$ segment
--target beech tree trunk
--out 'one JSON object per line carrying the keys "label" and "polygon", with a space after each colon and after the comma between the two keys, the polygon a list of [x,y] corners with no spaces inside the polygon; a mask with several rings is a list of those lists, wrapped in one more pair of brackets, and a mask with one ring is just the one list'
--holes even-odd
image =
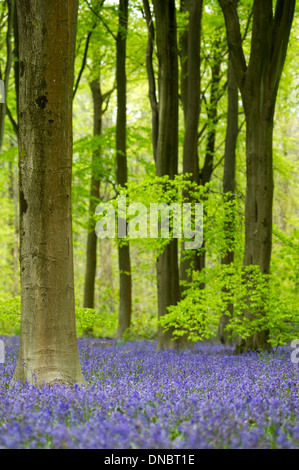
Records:
{"label": "beech tree trunk", "polygon": [[[92,222],[96,207],[100,197],[99,191],[100,183],[96,166],[97,162],[101,155],[101,150],[99,147],[93,154],[92,158],[91,169],[92,174],[91,178],[90,197],[90,203],[89,210],[91,226],[88,231],[87,239],[86,260],[86,266],[84,290],[84,307],[94,309],[95,284],[97,261],[97,236],[95,232],[94,225]],[[92,93],[94,112],[94,135],[100,135],[102,131],[102,108],[103,100],[99,80],[93,80],[90,85]]]}
{"label": "beech tree trunk", "polygon": [[[271,262],[273,211],[273,191],[274,187],[273,178],[272,145],[273,133],[273,109],[269,102],[270,107],[266,106],[266,112],[261,117],[260,110],[254,111],[247,116],[246,156],[247,164],[247,181],[245,211],[245,243],[244,266],[255,265],[259,266],[263,274],[270,274],[270,260]],[[270,351],[269,334],[268,330],[257,331],[245,341],[239,341],[237,345],[237,352],[241,352],[244,350],[258,350],[265,349]],[[263,315],[262,310],[254,316]],[[253,315],[246,315],[253,320]]]}
{"label": "beech tree trunk", "polygon": [[[227,201],[233,200],[233,194],[235,191],[235,177],[236,155],[236,147],[239,130],[238,125],[238,86],[235,77],[232,65],[231,59],[229,56],[228,67],[228,96],[227,119],[227,123],[225,145],[224,165],[223,184],[223,194],[232,193],[227,199]],[[225,328],[233,314],[233,304],[229,303],[227,306],[227,310],[230,314],[223,314],[220,318],[218,332],[218,341],[223,344],[229,344],[228,333]],[[226,254],[221,261],[223,265],[228,265],[234,262],[234,251],[228,248]],[[226,240],[233,241],[233,220],[225,223]]]}
{"label": "beech tree trunk", "polygon": [[14,13],[13,27],[14,39],[14,52],[13,50],[14,58],[14,77],[15,87],[16,97],[17,117],[17,122],[19,118],[18,114],[19,98],[19,41],[18,22],[17,13],[17,9],[15,6]]}
{"label": "beech tree trunk", "polygon": [[[219,51],[219,40],[217,39],[213,45],[214,50],[211,67],[211,76],[210,99],[206,106],[206,110],[208,119],[208,126],[206,150],[204,163],[199,172],[199,184],[204,186],[211,181],[214,167],[216,136],[216,132],[219,96],[220,96],[220,88],[222,57],[221,51]],[[200,271],[204,269],[206,265],[205,236],[203,242],[200,252],[197,252],[195,259],[195,270]],[[204,201],[206,197],[203,197],[203,203],[204,215],[206,215],[205,205]],[[201,283],[200,288],[204,288],[205,284]]]}
{"label": "beech tree trunk", "polygon": [[[126,42],[128,16],[128,0],[119,0],[119,28],[117,38],[117,116],[116,139],[117,161],[117,183],[122,186],[126,185],[127,181],[126,133]],[[120,289],[119,292],[119,321],[117,333],[117,337],[121,338],[130,327],[131,322],[132,302],[132,283],[130,253],[130,246],[127,244],[118,247]]]}
{"label": "beech tree trunk", "polygon": [[[176,16],[175,1],[171,0],[167,2],[163,0],[153,0],[154,5],[156,22],[156,31],[157,51],[159,63],[159,120],[156,153],[156,176],[169,175],[172,179],[177,172],[178,164],[178,62]],[[168,313],[167,306],[176,305],[180,298],[178,258],[178,246],[177,239],[172,239],[166,247],[163,253],[158,257],[157,262],[158,318]],[[172,341],[173,329],[164,332],[162,328],[158,326],[157,349],[176,348],[180,344],[179,340]]]}
{"label": "beech tree trunk", "polygon": [[151,107],[152,119],[152,143],[154,158],[155,163],[156,161],[156,155],[158,135],[159,125],[159,109],[157,97],[156,86],[156,82],[154,69],[153,64],[153,55],[155,40],[155,30],[154,23],[149,4],[148,0],[143,0],[144,12],[147,24],[148,32],[148,40],[146,54],[146,66],[148,79],[149,89],[149,99]]}
{"label": "beech tree trunk", "polygon": [[17,7],[20,44],[19,162],[20,168],[20,258],[21,280],[21,327],[20,350],[14,378],[38,384],[49,383],[84,383],[80,366],[77,344],[75,318],[71,194],[72,152],[72,105],[74,57],[78,4],[78,0],[63,2],[59,0],[18,0]]}
{"label": "beech tree trunk", "polygon": [[[200,54],[201,32],[201,25],[203,4],[202,0],[185,0],[181,2],[181,10],[189,14],[189,22],[182,34],[180,39],[181,49],[181,94],[184,112],[185,130],[183,153],[183,173],[193,175],[187,179],[193,182],[198,182],[199,176],[198,147],[198,128],[200,112]],[[180,265],[180,280],[190,282],[192,279],[192,268],[194,257],[187,257],[182,249]],[[187,189],[183,195],[186,201],[192,202]],[[182,283],[181,287],[182,293],[185,288]]]}
{"label": "beech tree trunk", "polygon": [[[245,210],[245,243],[244,266],[252,265],[258,265],[263,274],[268,274],[270,270],[272,239],[273,174],[272,150],[273,140],[273,122],[277,93],[286,55],[295,6],[295,0],[277,0],[274,15],[272,0],[254,0],[253,9],[253,20],[250,58],[247,66],[242,44],[239,20],[235,2],[228,0],[219,0],[225,18],[229,48],[236,78],[242,97],[245,113],[247,130],[246,141],[246,156],[247,180]],[[255,333],[245,341],[240,341],[237,345],[236,352],[247,350],[263,349],[270,350],[269,331],[264,330]],[[256,312],[256,316],[262,316],[264,312]]]}

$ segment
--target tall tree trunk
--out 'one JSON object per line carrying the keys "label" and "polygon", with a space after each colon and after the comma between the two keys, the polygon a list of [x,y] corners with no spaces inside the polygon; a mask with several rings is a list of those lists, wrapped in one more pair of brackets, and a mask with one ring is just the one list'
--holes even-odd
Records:
{"label": "tall tree trunk", "polygon": [[148,79],[149,89],[149,98],[151,107],[152,117],[152,143],[154,158],[155,163],[156,161],[156,153],[158,136],[159,124],[159,108],[157,99],[156,88],[156,83],[154,70],[153,63],[153,56],[155,37],[155,29],[153,20],[148,0],[143,0],[144,11],[147,24],[148,32],[148,40],[146,54],[146,66]]}
{"label": "tall tree trunk", "polygon": [[76,336],[74,288],[72,222],[71,205],[72,142],[72,105],[74,57],[78,4],[78,0],[63,2],[59,0],[18,0],[17,6],[20,41],[20,118],[19,127],[20,187],[20,255],[21,283],[21,329],[20,350],[14,378],[31,383],[80,383],[84,381],[80,366]]}
{"label": "tall tree trunk", "polygon": [[[156,31],[157,51],[159,63],[159,121],[156,154],[156,176],[169,175],[172,179],[177,172],[178,164],[178,64],[177,41],[176,12],[174,0],[165,1],[161,0],[153,0],[154,5],[156,22]],[[176,305],[180,298],[178,257],[178,248],[177,239],[172,239],[157,260],[158,318],[168,313],[167,306]],[[165,333],[159,325],[157,349],[176,348],[180,342],[177,340],[172,342],[173,332],[172,328]]]}
{"label": "tall tree trunk", "polygon": [[[86,261],[86,266],[84,292],[84,307],[94,309],[95,284],[97,259],[97,236],[94,227],[93,218],[100,196],[99,192],[100,186],[100,181],[98,176],[97,163],[101,157],[101,149],[99,148],[93,152],[91,167],[91,172],[90,203],[89,207],[90,221],[90,226],[88,230],[87,240]],[[102,110],[103,100],[99,80],[93,80],[90,85],[93,99],[94,117],[94,136],[100,135],[102,131]]]}
{"label": "tall tree trunk", "polygon": [[18,181],[17,168],[14,162],[9,162],[9,169],[10,177],[9,194],[13,208],[13,217],[10,223],[12,227],[12,231],[13,235],[11,246],[11,255],[13,271],[13,286],[12,293],[14,297],[19,295],[19,276],[18,245],[19,229],[18,206],[19,191],[18,188]]}
{"label": "tall tree trunk", "polygon": [[[233,69],[231,60],[229,56],[228,67],[228,96],[227,119],[227,123],[225,145],[224,165],[223,184],[223,190],[224,194],[231,193],[225,200],[225,202],[233,201],[233,194],[235,191],[235,176],[236,154],[237,137],[239,132],[238,123],[238,88]],[[228,333],[225,328],[233,314],[233,304],[229,303],[227,306],[227,310],[230,314],[223,314],[220,318],[218,332],[218,341],[223,344],[227,344],[231,341],[228,340]],[[233,220],[229,220],[229,222],[225,223],[225,230],[226,238],[230,244],[233,240]],[[234,254],[233,250],[228,248],[224,257],[221,261],[223,265],[228,265],[234,262]]]}
{"label": "tall tree trunk", "polygon": [[[221,95],[220,88],[222,57],[221,51],[219,49],[219,39],[217,39],[214,44],[214,52],[211,67],[211,80],[210,99],[206,106],[207,110],[208,123],[207,128],[208,128],[205,158],[204,163],[199,173],[199,184],[204,186],[211,181],[214,168],[215,147],[216,141],[216,132],[219,98]],[[205,239],[204,240],[200,251],[196,253],[194,267],[196,271],[201,271],[205,268],[206,264]],[[209,196],[205,195],[203,198],[204,210],[204,215],[207,216],[204,201]],[[200,288],[204,288],[205,287],[204,283],[201,283]]]}
{"label": "tall tree trunk", "polygon": [[14,49],[13,53],[14,59],[14,79],[15,87],[16,99],[17,119],[17,123],[19,119],[19,37],[18,26],[17,9],[15,6],[14,13],[13,25],[14,43]]}
{"label": "tall tree trunk", "polygon": [[[119,28],[117,38],[117,116],[116,139],[117,163],[117,183],[123,187],[127,182],[127,168],[126,145],[126,41],[128,18],[128,0],[119,0]],[[130,328],[132,307],[132,284],[130,254],[130,248],[128,244],[127,245],[119,246],[118,251],[119,266],[120,286],[119,297],[120,295],[119,308],[119,321],[117,333],[118,338],[122,338],[126,330]]]}
{"label": "tall tree trunk", "polygon": [[[18,175],[18,169],[16,166],[13,171],[13,189],[14,211],[14,245],[13,252],[14,274],[14,296],[19,295],[20,286],[19,259],[19,198]],[[18,26],[17,9],[15,5],[14,12],[13,26],[14,40],[14,49],[13,53],[14,57],[14,77],[16,97],[17,121],[17,130],[18,130],[19,114],[19,41]],[[18,131],[16,136],[18,137]]]}
{"label": "tall tree trunk", "polygon": [[5,118],[7,110],[7,98],[9,82],[10,73],[12,65],[13,57],[13,53],[12,48],[11,39],[13,32],[13,25],[15,13],[14,14],[15,8],[15,0],[7,0],[8,10],[8,19],[7,23],[6,44],[6,48],[7,52],[6,57],[6,64],[4,78],[4,102],[0,104],[0,156],[1,154],[1,150],[4,136]]}
{"label": "tall tree trunk", "polygon": [[[186,0],[181,2],[181,10],[188,13],[189,22],[182,34],[180,39],[181,49],[181,93],[184,113],[185,127],[185,131],[183,151],[183,173],[191,175],[187,178],[192,182],[197,182],[199,178],[198,153],[198,128],[200,112],[200,54],[201,32],[201,26],[203,2],[195,0]],[[192,278],[192,265],[195,257],[187,257],[182,249],[180,265],[180,281],[190,282]],[[184,200],[192,202],[187,189],[183,194]],[[185,285],[181,284],[182,293]]]}
{"label": "tall tree trunk", "polygon": [[[272,235],[273,177],[272,146],[273,142],[273,122],[277,93],[286,55],[295,6],[295,0],[277,0],[273,16],[273,0],[254,0],[253,11],[253,21],[250,58],[247,66],[242,44],[239,20],[235,2],[227,0],[219,0],[225,18],[228,42],[237,83],[241,92],[244,106],[247,130],[246,143],[246,156],[247,180],[245,210],[245,243],[244,266],[252,265],[258,265],[263,274],[268,274],[270,270]],[[255,333],[244,341],[237,342],[236,352],[251,349],[271,349],[269,341],[269,329]],[[264,312],[256,312],[256,316],[262,317]]]}
{"label": "tall tree trunk", "polygon": [[[273,190],[274,186],[273,179],[272,145],[273,133],[273,110],[266,105],[267,112],[261,116],[260,111],[254,112],[247,115],[247,132],[246,141],[247,149],[246,153],[247,167],[247,181],[245,211],[245,243],[244,266],[254,265],[258,265],[263,274],[270,274],[270,267],[272,243],[272,229],[273,219],[272,215],[273,199]],[[257,331],[246,340],[238,341],[236,351],[241,352],[244,350],[258,350],[262,349],[271,350],[271,346],[269,342],[269,330]],[[263,315],[263,311],[255,312],[255,316],[246,314],[251,320],[256,317]]]}
{"label": "tall tree trunk", "polygon": [[[11,169],[11,191],[13,203],[14,213],[13,221],[14,231],[12,255],[13,261],[14,282],[13,283],[13,296],[19,296],[20,284],[19,261],[19,197],[18,174],[18,169],[16,165],[13,165]],[[18,139],[19,103],[19,39],[18,28],[17,9],[15,5],[13,13],[13,24],[14,46],[13,54],[14,62],[13,61],[14,69],[14,79],[16,98],[17,122],[12,123]]]}
{"label": "tall tree trunk", "polygon": [[19,196],[18,179],[18,170],[16,166],[14,166],[13,171],[13,194],[14,216],[14,231],[13,254],[14,278],[14,287],[13,291],[15,297],[19,295],[19,235],[19,199],[18,194]]}

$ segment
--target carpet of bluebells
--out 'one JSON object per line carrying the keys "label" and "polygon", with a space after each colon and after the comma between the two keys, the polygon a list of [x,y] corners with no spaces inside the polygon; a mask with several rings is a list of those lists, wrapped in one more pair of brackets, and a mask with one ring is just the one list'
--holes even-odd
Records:
{"label": "carpet of bluebells", "polygon": [[197,344],[193,349],[181,352],[169,351],[156,352],[156,345],[152,342],[103,343],[93,339],[78,339],[82,369],[88,385],[70,387],[59,385],[38,387],[11,381],[16,364],[19,339],[5,337],[6,355],[5,363],[0,365],[0,448],[35,448],[166,449],[240,448],[299,448],[299,388],[298,365],[292,364],[290,357],[290,348],[280,348],[273,354],[260,354],[252,353],[236,356],[231,348],[210,344]]}

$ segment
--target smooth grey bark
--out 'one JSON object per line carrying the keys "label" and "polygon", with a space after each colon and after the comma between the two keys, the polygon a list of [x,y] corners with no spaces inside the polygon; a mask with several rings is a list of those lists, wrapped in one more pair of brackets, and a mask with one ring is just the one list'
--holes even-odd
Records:
{"label": "smooth grey bark", "polygon": [[[128,178],[127,173],[126,138],[126,125],[127,120],[126,111],[126,94],[127,90],[126,81],[126,41],[128,22],[128,0],[119,0],[119,26],[116,44],[117,52],[116,76],[117,88],[117,114],[116,137],[117,180],[118,185],[125,186]],[[132,309],[132,279],[131,272],[130,249],[129,244],[118,246],[119,274],[120,286],[119,295],[119,317],[117,333],[117,338],[122,338],[125,332],[130,328]]]}
{"label": "smooth grey bark", "polygon": [[206,184],[211,181],[215,153],[216,133],[218,106],[220,91],[221,70],[222,60],[223,62],[222,55],[218,49],[220,47],[217,40],[214,45],[215,49],[211,66],[211,77],[210,100],[207,106],[208,128],[205,160],[200,172],[200,184],[204,186]]}
{"label": "smooth grey bark", "polygon": [[78,5],[78,0],[63,2],[59,0],[18,0],[17,7],[20,42],[19,161],[20,173],[20,258],[21,280],[21,332],[19,356],[14,378],[39,385],[45,383],[83,383],[84,379],[81,370],[78,353],[75,318],[71,192],[72,158],[72,103],[74,58]]}
{"label": "smooth grey bark", "polygon": [[[228,43],[235,75],[242,97],[245,113],[247,133],[246,138],[246,157],[247,179],[245,209],[245,243],[244,266],[253,265],[258,265],[263,274],[269,274],[272,244],[273,171],[273,158],[272,154],[274,113],[277,93],[286,55],[291,27],[294,15],[295,0],[277,0],[274,15],[272,0],[254,0],[253,9],[253,21],[250,57],[247,65],[242,45],[239,20],[235,3],[228,0],[219,0],[225,19]],[[271,349],[268,330],[256,332],[245,341],[240,341],[236,348],[236,352],[252,349]],[[255,314],[262,316],[262,311]]]}
{"label": "smooth grey bark", "polygon": [[[97,236],[94,228],[93,217],[95,213],[95,210],[100,198],[100,181],[97,169],[97,163],[101,157],[101,150],[100,147],[93,152],[91,166],[91,173],[90,200],[89,208],[90,224],[87,237],[86,260],[86,265],[84,289],[84,307],[94,309],[95,284],[97,261]],[[99,80],[94,80],[89,84],[92,92],[94,115],[94,125],[93,132],[94,136],[99,136],[102,132],[102,114],[103,98]]]}
{"label": "smooth grey bark", "polygon": [[[238,86],[235,77],[230,57],[229,56],[228,65],[228,87],[227,123],[225,145],[223,184],[223,191],[226,196],[227,193],[231,194],[226,199],[227,202],[232,201],[234,196],[235,186],[236,149],[237,141],[239,132],[238,119]],[[228,333],[225,328],[228,324],[230,319],[233,315],[233,304],[229,303],[227,306],[227,310],[230,314],[224,314],[220,317],[218,331],[218,341],[225,345],[229,344]],[[234,239],[233,226],[233,220],[225,221],[225,232],[227,241],[231,243]],[[234,254],[233,250],[228,248],[226,253],[221,262],[224,265],[228,265],[234,262]]]}
{"label": "smooth grey bark", "polygon": [[149,98],[151,107],[152,119],[152,143],[154,158],[155,163],[156,161],[156,153],[158,136],[159,122],[159,109],[157,97],[156,82],[154,69],[153,64],[153,55],[155,40],[155,30],[154,23],[149,4],[148,0],[143,0],[143,4],[145,16],[147,24],[148,32],[148,40],[146,54],[146,66],[148,79],[149,89]]}
{"label": "smooth grey bark", "polygon": [[[210,96],[209,102],[206,105],[206,110],[208,119],[207,130],[207,139],[205,157],[203,166],[199,169],[199,178],[198,183],[202,186],[204,186],[211,181],[212,175],[214,170],[215,150],[218,115],[218,106],[219,100],[222,95],[222,90],[220,89],[221,73],[221,67],[223,60],[223,56],[222,52],[219,48],[219,40],[218,38],[214,41],[213,48],[213,53],[211,65],[211,73]],[[196,254],[194,261],[194,269],[197,271],[201,271],[206,267],[205,235],[202,246]],[[203,196],[204,211],[204,215],[206,215],[205,204],[205,199],[209,195]],[[204,283],[201,283],[200,288],[204,288],[205,287]]]}
{"label": "smooth grey bark", "polygon": [[[181,53],[181,95],[184,114],[185,130],[183,150],[183,173],[191,175],[187,179],[192,182],[198,182],[199,176],[198,147],[198,130],[200,111],[200,56],[201,34],[201,28],[203,1],[191,0],[186,0],[181,2],[181,11],[188,13],[189,22],[180,37]],[[194,257],[186,257],[186,253],[182,249],[180,264],[180,281],[183,281],[181,287],[182,293],[184,290],[184,282],[190,282],[192,279],[192,268]],[[188,189],[183,192],[184,200],[192,203]]]}
{"label": "smooth grey bark", "polygon": [[[160,0],[153,0],[156,23],[156,40],[159,65],[159,116],[156,155],[156,172],[157,176],[169,175],[172,180],[177,173],[178,163],[178,60],[176,14],[175,1],[171,0],[167,2]],[[177,304],[180,299],[178,256],[178,248],[177,239],[171,239],[162,254],[158,257],[156,266],[157,274],[158,304],[158,318],[168,313],[167,307]],[[173,328],[165,332],[159,325],[157,349],[176,348],[181,344],[179,340],[173,340]]]}

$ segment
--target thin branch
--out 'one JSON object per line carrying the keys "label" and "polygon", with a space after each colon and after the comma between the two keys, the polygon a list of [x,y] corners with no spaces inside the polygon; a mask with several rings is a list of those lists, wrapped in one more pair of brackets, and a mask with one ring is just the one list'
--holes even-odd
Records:
{"label": "thin branch", "polygon": [[253,11],[252,9],[248,17],[247,22],[244,33],[241,39],[242,43],[246,39],[248,32],[251,20],[252,20],[253,15]]}
{"label": "thin branch", "polygon": [[102,95],[103,102],[104,101],[108,100],[107,99],[109,100],[111,95],[116,88],[116,82],[111,89],[107,92]]}
{"label": "thin branch", "polygon": [[271,64],[271,87],[273,93],[277,93],[280,78],[286,56],[289,40],[290,33],[294,15],[296,0],[289,0],[287,3],[281,0],[277,0],[274,22],[272,45]]}
{"label": "thin branch", "polygon": [[223,85],[220,90],[218,89],[217,97],[213,98],[213,96],[212,95],[209,103],[207,103],[205,96],[204,99],[205,104],[206,108],[206,111],[209,118],[211,118],[211,113],[212,115],[213,110],[223,96],[227,88],[228,81],[226,79],[226,81]]}
{"label": "thin branch", "polygon": [[224,154],[214,166],[212,170],[212,174],[214,172],[217,167],[221,164],[225,157]]}
{"label": "thin branch", "polygon": [[15,133],[18,138],[19,132],[19,127],[17,123],[14,119],[12,115],[8,106],[7,104],[6,107],[6,113],[13,127]]}
{"label": "thin branch", "polygon": [[[233,198],[245,199],[245,195],[243,193],[239,192],[238,194],[236,193],[231,193],[231,196],[235,197]],[[227,193],[220,191],[214,190],[209,188],[209,193],[215,194],[219,194],[223,196],[226,196]]]}
{"label": "thin branch", "polygon": [[206,122],[203,126],[198,134],[198,141],[201,141],[201,137],[202,137],[204,132],[207,127],[208,123]]}
{"label": "thin branch", "polygon": [[79,86],[80,81],[84,70],[86,65],[88,52],[90,40],[93,32],[97,25],[97,23],[94,23],[93,27],[92,25],[92,30],[88,32],[86,39],[86,41],[84,53],[82,63],[78,77],[76,83],[73,93],[73,100]]}
{"label": "thin branch", "polygon": [[238,129],[238,133],[240,133],[242,129],[246,122],[246,119],[244,119],[242,123],[240,125]]}
{"label": "thin branch", "polygon": [[[203,140],[205,137],[204,133],[206,129],[209,124],[209,119],[202,127],[198,134],[198,144],[200,144]],[[213,124],[216,125],[223,117],[227,115],[227,112],[225,112],[220,114],[215,117]]]}
{"label": "thin branch", "polygon": [[[116,42],[117,38],[113,32],[106,23],[103,19],[102,16],[99,15],[98,12],[95,11],[88,1],[89,0],[85,0],[85,2],[92,13],[102,22],[104,26],[114,39]],[[100,6],[100,7],[103,5],[104,1],[105,0],[103,0]]]}
{"label": "thin branch", "polygon": [[103,115],[107,111],[109,104],[110,98],[113,92],[116,88],[116,84],[114,84],[112,89],[105,93],[102,97],[103,102],[107,103],[104,109],[102,109],[101,114]]}

